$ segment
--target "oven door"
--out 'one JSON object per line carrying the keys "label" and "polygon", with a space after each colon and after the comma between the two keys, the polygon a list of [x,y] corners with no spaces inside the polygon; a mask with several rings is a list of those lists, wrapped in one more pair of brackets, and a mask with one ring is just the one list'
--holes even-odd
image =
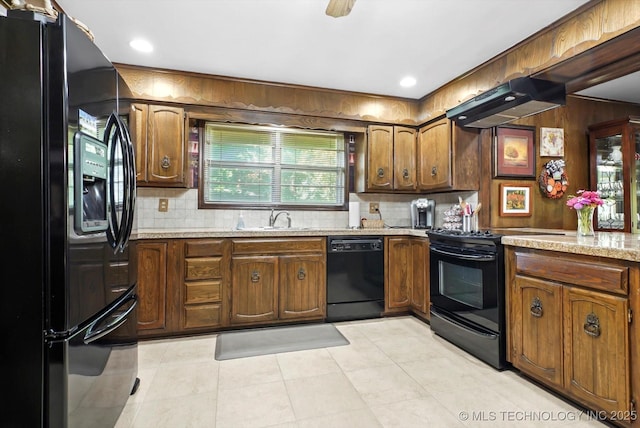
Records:
{"label": "oven door", "polygon": [[501,248],[492,247],[486,250],[465,248],[461,247],[436,245],[432,243],[430,249],[430,295],[432,306],[437,309],[442,309],[463,319],[495,332],[501,332],[500,312],[499,307],[504,299],[503,280],[499,266],[500,252]]}

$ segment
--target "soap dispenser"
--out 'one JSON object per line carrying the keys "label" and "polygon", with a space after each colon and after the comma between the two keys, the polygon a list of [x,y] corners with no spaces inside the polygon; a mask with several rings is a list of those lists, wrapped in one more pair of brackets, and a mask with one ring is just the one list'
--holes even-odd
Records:
{"label": "soap dispenser", "polygon": [[244,229],[245,227],[244,219],[243,216],[242,212],[240,212],[237,223],[236,228],[238,230]]}

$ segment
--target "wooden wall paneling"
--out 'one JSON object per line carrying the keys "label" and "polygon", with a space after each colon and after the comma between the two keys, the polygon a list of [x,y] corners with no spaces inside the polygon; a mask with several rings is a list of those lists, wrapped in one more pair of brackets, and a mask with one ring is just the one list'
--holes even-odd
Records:
{"label": "wooden wall paneling", "polygon": [[[497,214],[494,214],[493,210],[499,208],[498,202],[491,203],[493,195],[492,184],[492,150],[493,146],[491,129],[483,129],[480,133],[480,179],[480,185],[478,195],[478,202],[482,203],[483,208],[479,211],[478,216],[479,228],[486,229],[494,225],[492,221]],[[497,201],[495,198],[493,201]]]}
{"label": "wooden wall paneling", "polygon": [[115,64],[137,99],[157,102],[220,107],[273,112],[382,122],[401,124],[414,125],[418,102],[415,100],[317,88],[253,81],[194,73],[152,69],[121,64]]}
{"label": "wooden wall paneling", "polygon": [[197,119],[213,121],[247,123],[265,125],[281,125],[311,129],[333,130],[338,131],[360,133],[366,132],[367,126],[366,122],[360,121],[310,116],[304,116],[292,114],[282,114],[266,112],[201,106],[190,106],[188,112],[189,119]]}
{"label": "wooden wall paneling", "polygon": [[[576,194],[577,190],[589,188],[589,157],[587,127],[592,124],[640,113],[640,106],[626,103],[602,101],[573,96],[568,96],[567,105],[526,118],[514,121],[513,125],[527,125],[536,127],[536,176],[539,174],[544,164],[550,160],[560,158],[554,157],[539,157],[540,127],[563,128],[565,136],[565,168],[569,181],[569,188],[562,199],[550,199],[541,193],[537,180],[501,179],[487,179],[492,176],[493,142],[485,135],[491,130],[483,130],[482,149],[482,170],[481,199],[484,207],[486,198],[491,209],[490,227],[530,227],[552,229],[575,229],[577,222],[575,212],[566,206],[566,195]],[[532,217],[499,217],[500,192],[499,185],[506,182],[513,183],[521,182],[532,185]],[[490,189],[489,196],[482,194],[482,189]]]}

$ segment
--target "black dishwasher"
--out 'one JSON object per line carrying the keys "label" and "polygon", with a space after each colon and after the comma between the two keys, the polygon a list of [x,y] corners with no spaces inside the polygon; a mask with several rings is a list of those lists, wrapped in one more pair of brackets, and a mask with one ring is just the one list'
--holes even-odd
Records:
{"label": "black dishwasher", "polygon": [[340,321],[373,318],[380,317],[384,310],[384,243],[382,237],[374,236],[328,236],[327,248],[327,321]]}

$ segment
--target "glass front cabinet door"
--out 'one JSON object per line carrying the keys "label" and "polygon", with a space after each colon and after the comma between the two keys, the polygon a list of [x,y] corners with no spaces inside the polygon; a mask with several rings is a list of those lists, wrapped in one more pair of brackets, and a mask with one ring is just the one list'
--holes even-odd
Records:
{"label": "glass front cabinet door", "polygon": [[591,172],[591,189],[597,189],[604,200],[604,204],[598,208],[594,217],[596,230],[640,233],[638,208],[640,204],[640,189],[637,184],[640,177],[640,116],[610,121],[589,126],[589,133]]}

